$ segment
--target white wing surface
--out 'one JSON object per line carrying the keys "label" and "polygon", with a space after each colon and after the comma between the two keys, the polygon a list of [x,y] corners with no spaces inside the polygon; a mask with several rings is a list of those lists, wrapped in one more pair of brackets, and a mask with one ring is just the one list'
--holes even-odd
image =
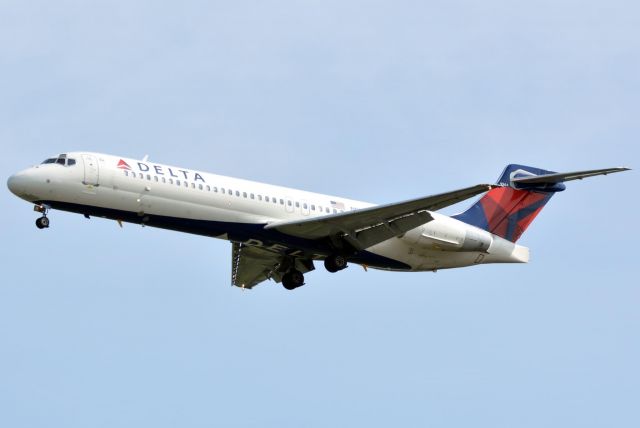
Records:
{"label": "white wing surface", "polygon": [[342,237],[357,249],[364,249],[406,232],[432,220],[429,211],[434,211],[454,204],[485,192],[497,186],[486,184],[482,184],[441,194],[390,204],[361,209],[337,214],[295,221],[281,221],[268,224],[265,228],[277,230],[288,235],[309,239],[320,239],[330,237]]}

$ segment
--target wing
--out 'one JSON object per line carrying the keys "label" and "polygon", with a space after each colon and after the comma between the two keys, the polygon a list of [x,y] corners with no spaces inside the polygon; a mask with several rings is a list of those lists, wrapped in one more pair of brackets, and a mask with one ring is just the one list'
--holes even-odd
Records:
{"label": "wing", "polygon": [[390,204],[361,209],[348,212],[298,221],[285,221],[270,223],[264,228],[274,229],[286,234],[307,239],[318,239],[335,236],[341,236],[357,249],[364,249],[406,232],[428,222],[433,219],[428,211],[438,210],[485,192],[496,186],[484,184],[436,195]]}
{"label": "wing", "polygon": [[[298,260],[284,259],[282,254],[259,247],[249,246],[239,243],[234,242],[232,246],[232,285],[243,288],[249,289],[262,282],[268,279],[272,279],[276,282],[281,282],[283,273],[291,267],[294,267],[302,273],[306,273],[314,268],[312,262],[308,260]],[[295,266],[291,266],[291,263],[295,263]],[[290,265],[284,265],[288,262]]]}

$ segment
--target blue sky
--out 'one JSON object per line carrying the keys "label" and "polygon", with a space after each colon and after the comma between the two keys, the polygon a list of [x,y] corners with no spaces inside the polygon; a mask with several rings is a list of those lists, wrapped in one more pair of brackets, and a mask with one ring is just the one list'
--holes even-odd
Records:
{"label": "blue sky", "polygon": [[[640,294],[635,277],[638,202],[636,171],[569,184],[566,192],[555,197],[520,241],[532,249],[532,263],[425,273],[365,272],[356,265],[334,276],[320,268],[306,277],[308,285],[291,293],[270,282],[249,293],[230,287],[230,243],[153,229],[54,212],[50,230],[36,231],[31,207],[5,190],[1,193],[3,227],[0,231],[3,280],[0,289],[0,427],[257,426],[400,426],[560,427],[639,426]],[[179,2],[4,1],[0,8],[0,170],[3,177],[61,151],[90,150],[141,158],[224,174],[382,203],[426,195],[496,179],[505,164],[516,162],[558,171],[625,165],[638,168],[640,77],[640,6],[630,1],[437,1]]]}

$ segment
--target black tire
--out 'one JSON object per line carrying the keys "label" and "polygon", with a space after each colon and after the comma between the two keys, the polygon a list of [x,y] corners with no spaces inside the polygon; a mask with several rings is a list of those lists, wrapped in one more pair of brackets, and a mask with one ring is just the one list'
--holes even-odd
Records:
{"label": "black tire", "polygon": [[324,264],[327,271],[334,273],[344,269],[347,267],[347,261],[345,257],[340,255],[331,255],[324,260]]}
{"label": "black tire", "polygon": [[346,268],[347,266],[347,261],[345,257],[340,255],[336,255],[333,257],[333,261],[334,265],[339,269],[337,270],[342,270]]}
{"label": "black tire", "polygon": [[282,280],[282,284],[284,288],[288,290],[292,290],[301,286],[304,285],[304,275],[300,272],[296,270],[291,270],[293,271],[288,272],[283,276]]}
{"label": "black tire", "polygon": [[40,229],[48,228],[49,226],[49,222],[48,218],[44,217],[37,218],[35,223],[37,228]]}
{"label": "black tire", "polygon": [[291,279],[296,288],[301,286],[304,285],[304,276],[301,272],[296,270],[293,270],[288,273],[291,277]]}
{"label": "black tire", "polygon": [[295,288],[292,283],[289,273],[287,273],[283,275],[282,280],[282,284],[284,288],[288,290],[292,290]]}

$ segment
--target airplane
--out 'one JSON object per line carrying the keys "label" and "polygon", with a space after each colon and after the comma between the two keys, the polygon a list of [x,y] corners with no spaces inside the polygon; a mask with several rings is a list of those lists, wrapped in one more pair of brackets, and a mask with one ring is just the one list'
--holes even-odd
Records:
{"label": "airplane", "polygon": [[[552,196],[566,189],[563,182],[629,170],[623,167],[562,173],[516,164],[506,166],[496,184],[480,184],[430,196],[381,205],[213,174],[152,162],[146,156],[141,160],[90,152],[68,152],[45,159],[42,163],[12,175],[6,183],[11,192],[34,205],[34,210],[42,215],[35,221],[39,230],[50,227],[48,212],[54,209],[114,220],[121,226],[125,222],[224,239],[232,242],[231,284],[248,290],[269,279],[281,284],[289,291],[305,285],[304,274],[315,269],[314,262],[322,261],[327,271],[334,273],[343,270],[351,263],[368,268],[395,271],[433,271],[491,263],[525,263],[529,261],[529,249],[516,243]],[[448,217],[435,211],[479,195],[483,195],[464,212]]]}

